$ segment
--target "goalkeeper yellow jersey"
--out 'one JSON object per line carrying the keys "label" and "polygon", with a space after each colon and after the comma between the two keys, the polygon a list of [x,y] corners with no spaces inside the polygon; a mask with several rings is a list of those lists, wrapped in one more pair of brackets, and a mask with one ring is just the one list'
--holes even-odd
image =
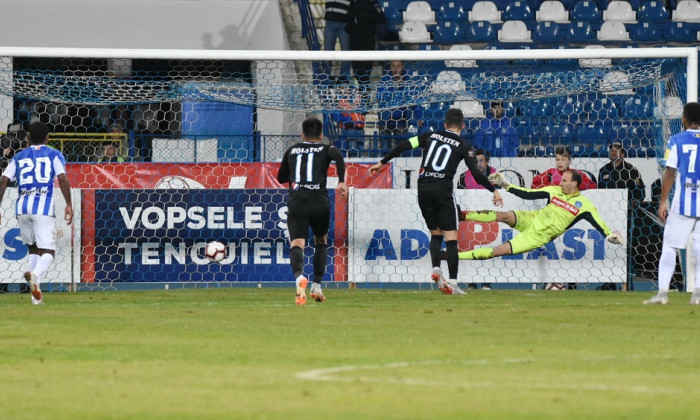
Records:
{"label": "goalkeeper yellow jersey", "polygon": [[569,196],[563,193],[560,186],[550,186],[539,189],[530,189],[509,185],[507,191],[523,199],[531,200],[540,199],[548,199],[548,204],[543,208],[538,210],[530,228],[540,232],[548,232],[553,237],[557,237],[581,220],[585,220],[606,237],[613,233],[601,218],[594,204],[588,199],[579,193]]}

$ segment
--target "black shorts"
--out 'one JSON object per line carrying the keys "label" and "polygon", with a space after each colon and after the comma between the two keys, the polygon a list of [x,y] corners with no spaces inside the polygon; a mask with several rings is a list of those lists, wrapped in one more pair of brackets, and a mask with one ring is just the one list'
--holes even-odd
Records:
{"label": "black shorts", "polygon": [[289,199],[288,208],[288,213],[287,222],[290,240],[298,239],[302,238],[307,240],[309,227],[315,236],[319,237],[327,234],[329,229],[330,215],[330,201],[326,195],[325,200],[323,197],[311,199],[301,197]]}
{"label": "black shorts", "polygon": [[435,230],[452,231],[457,230],[458,224],[458,213],[454,195],[451,186],[448,189],[443,186],[431,184],[423,185],[419,184],[418,189],[418,202],[424,219],[429,230]]}

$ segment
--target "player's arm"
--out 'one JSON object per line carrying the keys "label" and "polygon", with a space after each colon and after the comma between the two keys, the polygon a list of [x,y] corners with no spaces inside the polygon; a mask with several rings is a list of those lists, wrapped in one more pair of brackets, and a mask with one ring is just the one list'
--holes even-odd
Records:
{"label": "player's arm", "polygon": [[472,174],[476,182],[491,192],[495,191],[493,184],[489,180],[479,169],[475,158],[470,156],[466,155],[464,161],[467,166]]}
{"label": "player's arm", "polygon": [[424,138],[423,136],[416,136],[403,141],[399,143],[381,159],[381,161],[373,165],[369,169],[371,177],[378,174],[382,167],[387,163],[394,158],[400,156],[404,152],[419,147]]}
{"label": "player's arm", "polygon": [[510,184],[504,184],[506,191],[513,194],[520,198],[527,200],[546,199],[548,200],[552,197],[548,189],[549,188],[532,189],[528,189]]}
{"label": "player's arm", "polygon": [[658,211],[658,215],[665,223],[668,213],[668,204],[669,196],[675,180],[676,176],[676,168],[671,167],[667,166],[665,170],[662,178],[661,193],[660,201]]}
{"label": "player's arm", "polygon": [[598,231],[605,236],[608,242],[615,244],[622,245],[624,244],[624,240],[618,231],[612,231],[600,216],[595,206],[589,202],[584,202],[581,208],[582,212],[580,214],[567,228],[567,229],[582,219],[587,221]]}
{"label": "player's arm", "polygon": [[336,165],[336,170],[339,182],[338,181],[337,189],[343,199],[348,197],[348,189],[345,182],[345,167],[344,158],[341,152],[337,148],[332,146],[328,148],[328,152],[331,160],[335,161]]}
{"label": "player's arm", "polygon": [[[3,175],[1,176],[0,177],[0,202],[1,202],[7,188],[9,184],[10,180],[7,176]],[[0,220],[1,222],[1,217]]]}
{"label": "player's arm", "polygon": [[290,169],[288,163],[289,151],[287,151],[284,156],[281,162],[277,178],[279,183],[283,184],[289,182]]}
{"label": "player's arm", "polygon": [[70,184],[68,179],[65,173],[60,173],[57,177],[60,189],[66,203],[65,214],[65,220],[68,225],[72,224],[73,216],[72,201],[70,191]]}

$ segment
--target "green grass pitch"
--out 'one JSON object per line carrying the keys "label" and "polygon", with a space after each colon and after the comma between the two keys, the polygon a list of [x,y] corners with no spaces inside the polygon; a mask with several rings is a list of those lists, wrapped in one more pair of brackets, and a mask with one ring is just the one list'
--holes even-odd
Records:
{"label": "green grass pitch", "polygon": [[303,419],[624,418],[696,418],[700,415],[695,396],[700,379],[700,308],[688,305],[689,294],[671,294],[669,306],[644,306],[640,303],[652,293],[575,291],[555,292],[520,290],[470,292],[467,296],[444,296],[435,291],[377,290],[327,290],[328,302],[295,306],[292,288],[230,289],[46,293],[44,307],[31,306],[29,295],[9,294],[0,296],[0,396],[0,419],[162,419],[185,418]]}

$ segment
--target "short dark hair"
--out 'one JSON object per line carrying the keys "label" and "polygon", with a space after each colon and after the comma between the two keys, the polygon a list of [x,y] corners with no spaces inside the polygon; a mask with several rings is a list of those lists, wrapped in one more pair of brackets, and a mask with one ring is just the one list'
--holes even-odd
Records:
{"label": "short dark hair", "polygon": [[486,161],[488,162],[490,160],[491,154],[490,152],[485,150],[482,148],[477,148],[474,153],[474,156],[482,155],[484,156]]}
{"label": "short dark hair", "polygon": [[569,148],[565,146],[560,146],[555,149],[555,155],[561,155],[571,157],[571,152]]}
{"label": "short dark hair", "polygon": [[46,124],[37,121],[31,124],[29,128],[29,132],[30,140],[32,144],[42,144],[49,134],[48,128]]}
{"label": "short dark hair", "polygon": [[445,126],[450,127],[461,128],[464,123],[464,115],[461,109],[457,108],[451,108],[446,111],[445,118]]}
{"label": "short dark hair", "polygon": [[323,125],[320,119],[314,117],[310,117],[303,121],[302,126],[302,131],[306,139],[315,140],[321,138],[323,127]]}
{"label": "short dark hair", "polygon": [[687,123],[692,124],[696,124],[700,125],[700,104],[696,102],[690,102],[685,105],[683,111],[683,117],[685,117]]}
{"label": "short dark hair", "polygon": [[571,169],[568,170],[564,172],[569,174],[570,172],[572,181],[577,183],[577,187],[581,185],[582,181],[582,177],[580,173],[578,171]]}

